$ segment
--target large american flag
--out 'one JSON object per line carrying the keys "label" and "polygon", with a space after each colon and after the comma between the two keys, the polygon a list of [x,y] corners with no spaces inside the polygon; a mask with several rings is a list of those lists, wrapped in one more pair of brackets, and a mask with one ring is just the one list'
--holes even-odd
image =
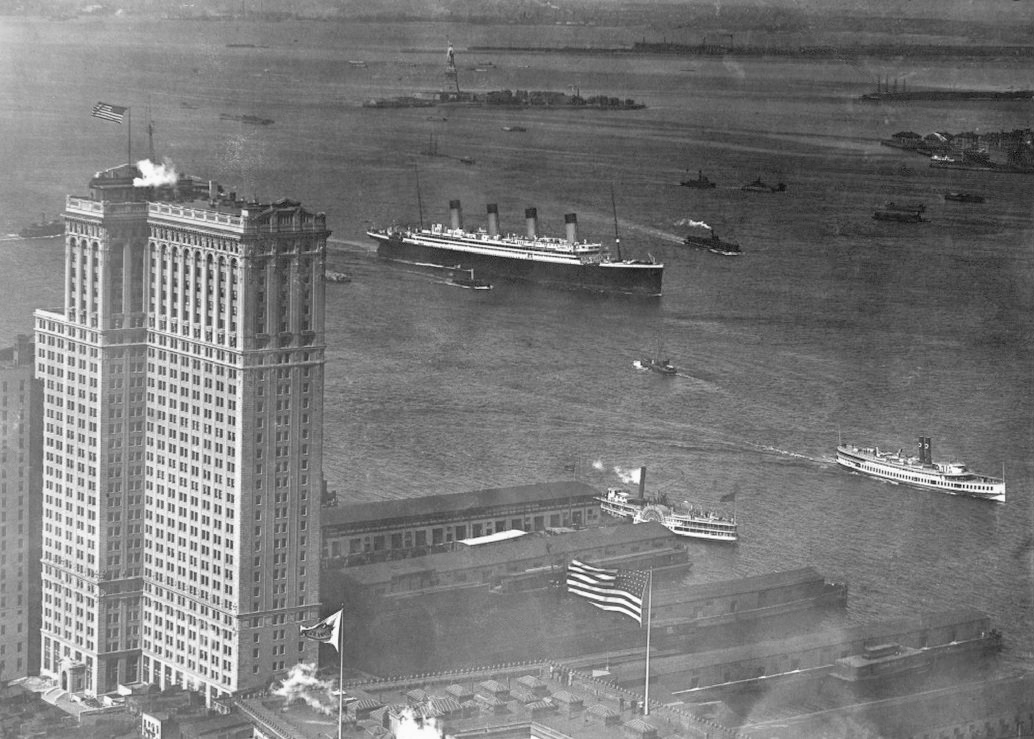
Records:
{"label": "large american flag", "polygon": [[631,617],[642,626],[642,616],[643,596],[649,581],[649,573],[641,570],[628,570],[604,569],[591,566],[577,560],[572,560],[568,566],[566,584],[568,592],[585,598],[595,606],[603,610],[618,612]]}
{"label": "large american flag", "polygon": [[128,108],[123,106],[113,105],[101,102],[99,102],[93,107],[91,115],[102,119],[115,122],[121,124],[124,116]]}

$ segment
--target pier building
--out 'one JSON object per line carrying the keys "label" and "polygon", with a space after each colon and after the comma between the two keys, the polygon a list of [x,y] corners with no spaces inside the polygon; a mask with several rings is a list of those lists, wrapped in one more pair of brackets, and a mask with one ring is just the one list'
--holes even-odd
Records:
{"label": "pier building", "polygon": [[453,542],[508,531],[542,532],[548,529],[575,528],[598,525],[601,518],[599,502],[593,499],[600,492],[585,483],[561,481],[447,494],[437,494],[413,498],[341,504],[324,508],[322,519],[323,557],[328,567],[355,565],[451,550]]}
{"label": "pier building", "polygon": [[248,203],[214,185],[168,173],[152,182],[135,165],[123,165],[96,174],[88,195],[67,197],[63,306],[36,311],[36,375],[44,385],[43,596],[41,673],[72,694],[100,695],[137,681],[190,688],[212,699],[269,681],[292,664],[314,658],[316,644],[299,638],[298,626],[317,617],[324,341],[325,218],[288,199]]}
{"label": "pier building", "polygon": [[348,663],[378,674],[407,669],[443,669],[470,662],[538,656],[572,656],[634,648],[645,639],[643,630],[631,619],[616,619],[564,591],[567,564],[574,558],[607,567],[653,570],[653,639],[658,648],[690,650],[727,646],[759,638],[798,634],[829,611],[846,606],[846,586],[828,582],[811,567],[713,583],[684,584],[692,565],[685,542],[657,522],[596,527],[560,535],[530,534],[512,540],[462,547],[453,552],[324,570],[320,578],[326,613],[344,606]]}

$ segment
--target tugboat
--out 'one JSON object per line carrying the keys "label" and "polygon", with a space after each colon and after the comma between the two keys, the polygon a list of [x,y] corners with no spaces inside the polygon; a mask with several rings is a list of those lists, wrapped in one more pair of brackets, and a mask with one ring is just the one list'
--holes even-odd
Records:
{"label": "tugboat", "polygon": [[744,191],[772,193],[782,192],[786,192],[786,185],[780,181],[776,186],[771,186],[766,183],[759,177],[755,180],[745,185],[740,189]]}
{"label": "tugboat", "polygon": [[47,221],[44,214],[41,214],[41,221],[30,225],[24,228],[19,232],[19,236],[23,238],[39,238],[56,236],[64,234],[64,222],[63,218],[57,218]]}
{"label": "tugboat", "polygon": [[634,361],[633,365],[640,369],[645,369],[667,376],[672,376],[676,375],[678,371],[677,367],[673,365],[669,359],[660,360],[650,357],[645,357]]}
{"label": "tugboat", "polygon": [[698,176],[694,179],[686,179],[681,181],[679,185],[686,187],[698,189],[712,189],[716,187],[716,183],[710,180],[702,174],[702,170],[698,170]]}
{"label": "tugboat", "polygon": [[[678,536],[721,542],[734,543],[738,540],[737,524],[734,516],[728,516],[716,511],[697,507],[686,501],[672,505],[664,495],[647,500],[644,492],[645,468],[640,468],[639,498],[632,498],[628,490],[621,488],[609,488],[606,494],[594,498],[600,503],[601,511],[613,517],[629,519],[634,523],[659,522]],[[733,500],[734,493],[722,496],[722,500]]]}
{"label": "tugboat", "polygon": [[738,243],[724,241],[718,238],[715,231],[712,227],[707,227],[710,232],[709,236],[701,236],[690,234],[685,237],[684,244],[705,249],[713,253],[728,256],[738,256],[742,254],[742,249]]}
{"label": "tugboat", "polygon": [[984,203],[986,199],[982,196],[977,194],[965,192],[951,191],[944,193],[944,201],[951,201],[969,203]]}

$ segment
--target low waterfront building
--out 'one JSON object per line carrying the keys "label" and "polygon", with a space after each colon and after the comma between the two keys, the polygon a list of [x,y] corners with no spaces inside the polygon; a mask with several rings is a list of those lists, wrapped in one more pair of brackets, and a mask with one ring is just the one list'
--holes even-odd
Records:
{"label": "low waterfront building", "polygon": [[575,528],[598,525],[601,515],[598,501],[593,499],[600,492],[585,483],[561,481],[449,494],[439,494],[413,498],[352,503],[324,507],[322,514],[322,557],[330,566],[363,564],[448,550],[457,541],[508,531],[542,532],[548,529]]}
{"label": "low waterfront building", "polygon": [[[784,639],[762,641],[723,649],[670,656],[657,656],[651,660],[651,678],[673,695],[686,702],[712,700],[719,696],[715,689],[742,689],[752,682],[767,681],[779,676],[826,678],[830,673],[846,679],[855,675],[853,656],[863,656],[875,645],[894,645],[906,656],[925,651],[927,655],[943,654],[948,645],[968,645],[966,653],[997,648],[997,635],[991,630],[989,617],[983,612],[964,610],[930,614],[839,629],[828,629]],[[619,665],[614,657],[608,658],[607,665],[620,686],[635,687],[642,679],[644,668],[642,654],[625,658]],[[580,665],[591,667],[589,662],[581,660]]]}

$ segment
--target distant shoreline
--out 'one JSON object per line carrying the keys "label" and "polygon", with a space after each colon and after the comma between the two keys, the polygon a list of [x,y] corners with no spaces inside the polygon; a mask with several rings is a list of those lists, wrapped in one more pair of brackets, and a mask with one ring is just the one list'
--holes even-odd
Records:
{"label": "distant shoreline", "polygon": [[1034,58],[1034,46],[940,45],[890,45],[882,44],[839,47],[830,45],[804,46],[741,46],[730,48],[701,44],[695,45],[668,43],[637,42],[632,47],[549,47],[527,46],[470,46],[465,50],[476,53],[543,53],[609,55],[662,55],[708,57],[766,57],[813,58],[904,57],[930,59],[943,58]]}

